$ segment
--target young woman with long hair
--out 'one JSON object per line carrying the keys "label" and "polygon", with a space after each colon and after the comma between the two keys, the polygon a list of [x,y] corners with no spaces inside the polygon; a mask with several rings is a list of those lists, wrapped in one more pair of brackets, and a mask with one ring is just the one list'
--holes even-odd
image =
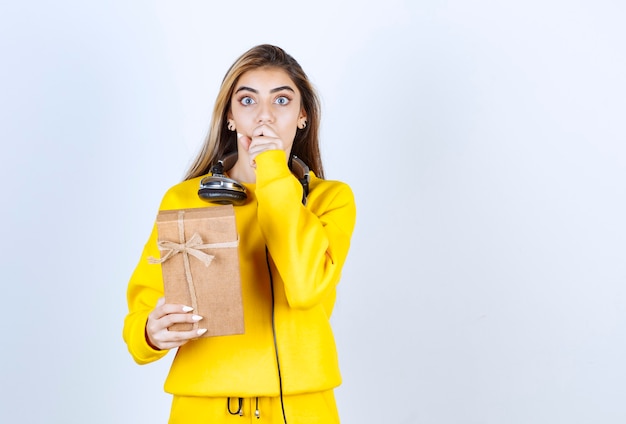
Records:
{"label": "young woman with long hair", "polygon": [[[273,45],[259,45],[244,53],[227,71],[216,100],[208,136],[184,180],[166,191],[159,210],[198,208],[219,204],[214,199],[198,197],[199,187],[218,163],[225,165],[224,176],[245,188],[245,198],[235,202],[234,209],[239,242],[240,271],[245,328],[245,334],[201,338],[203,317],[196,315],[188,305],[168,304],[163,300],[163,279],[160,267],[148,263],[148,257],[159,257],[156,225],[129,283],[127,295],[129,311],[124,324],[124,338],[135,361],[144,364],[160,359],[171,349],[178,349],[164,387],[173,397],[169,423],[250,422],[285,423],[339,423],[333,390],[341,381],[335,344],[329,320],[334,306],[337,285],[348,253],[356,212],[352,190],[342,182],[325,180],[319,146],[320,104],[314,89],[297,61],[283,50]],[[175,323],[199,323],[199,330],[177,331],[168,329]],[[304,175],[298,175],[296,168],[304,168]]]}

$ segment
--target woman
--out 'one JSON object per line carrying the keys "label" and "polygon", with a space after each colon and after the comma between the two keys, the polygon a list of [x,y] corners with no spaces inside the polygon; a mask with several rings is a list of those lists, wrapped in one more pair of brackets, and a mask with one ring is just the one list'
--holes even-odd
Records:
{"label": "woman", "polygon": [[[208,137],[184,181],[168,190],[161,203],[160,210],[206,207],[215,204],[197,196],[202,178],[224,157],[236,152],[236,162],[225,173],[245,187],[247,198],[234,206],[239,242],[240,270],[246,334],[197,339],[204,330],[182,331],[167,330],[172,324],[198,322],[202,328],[202,319],[188,305],[164,304],[161,267],[148,264],[147,257],[159,257],[155,227],[128,286],[129,313],[124,323],[124,338],[135,361],[143,365],[161,358],[171,349],[179,348],[164,387],[173,396],[170,423],[243,422],[260,420],[271,423],[328,423],[339,422],[333,391],[341,382],[335,345],[329,322],[341,270],[346,258],[355,221],[355,206],[352,192],[345,183],[324,180],[318,142],[320,110],[318,98],[300,65],[280,48],[262,44],[243,54],[227,72],[216,101]],[[289,168],[293,154],[311,168],[307,178],[297,178]]]}

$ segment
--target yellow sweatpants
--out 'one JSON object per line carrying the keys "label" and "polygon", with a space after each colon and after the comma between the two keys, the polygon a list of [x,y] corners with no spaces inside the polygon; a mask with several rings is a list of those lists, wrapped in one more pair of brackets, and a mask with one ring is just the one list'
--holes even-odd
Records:
{"label": "yellow sweatpants", "polygon": [[[243,414],[231,415],[228,410],[228,398],[199,397],[174,396],[170,415],[169,424],[199,424],[220,423],[243,424],[247,423],[268,424],[284,424],[280,397],[258,397],[258,403],[259,419],[254,415],[257,408],[257,398],[244,398],[241,410]],[[286,418],[288,424],[340,424],[333,390],[323,392],[288,396],[283,397]],[[239,409],[239,398],[233,396],[230,400],[230,409],[233,413]]]}

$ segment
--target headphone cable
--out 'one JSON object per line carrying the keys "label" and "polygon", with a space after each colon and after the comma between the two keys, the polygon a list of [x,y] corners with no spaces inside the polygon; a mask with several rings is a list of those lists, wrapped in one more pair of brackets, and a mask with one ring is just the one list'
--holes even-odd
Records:
{"label": "headphone cable", "polygon": [[272,307],[272,327],[273,337],[276,359],[277,368],[278,372],[279,386],[280,401],[282,410],[283,418],[284,423],[287,424],[287,422],[284,404],[282,383],[282,379],[279,356],[278,349],[276,329],[275,320],[275,299],[274,290],[273,277],[270,264],[269,255],[267,246],[265,246],[266,261],[269,274],[270,282],[271,293]]}

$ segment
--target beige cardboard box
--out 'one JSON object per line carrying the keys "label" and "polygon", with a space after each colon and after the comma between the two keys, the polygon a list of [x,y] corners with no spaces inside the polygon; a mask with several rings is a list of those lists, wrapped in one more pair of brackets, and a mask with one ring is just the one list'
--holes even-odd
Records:
{"label": "beige cardboard box", "polygon": [[199,328],[208,328],[202,337],[244,334],[244,325],[238,250],[238,237],[233,206],[229,205],[202,208],[160,211],[157,217],[158,240],[161,258],[151,263],[161,263],[166,303],[184,304],[194,308],[194,313],[204,317],[199,323],[189,324],[175,324],[169,330],[189,330]]}

